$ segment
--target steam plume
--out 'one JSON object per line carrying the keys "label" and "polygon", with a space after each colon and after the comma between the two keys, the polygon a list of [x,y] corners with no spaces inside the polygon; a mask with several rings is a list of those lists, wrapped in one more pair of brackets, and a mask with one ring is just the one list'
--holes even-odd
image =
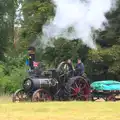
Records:
{"label": "steam plume", "polygon": [[83,43],[87,45],[89,47],[94,49],[95,47],[96,49],[96,45],[94,41],[91,36],[91,28],[96,29],[102,28],[103,26],[101,25],[107,21],[105,17],[105,13],[109,11],[111,9],[112,5],[112,0],[54,0],[52,1],[56,7],[55,10],[55,15],[54,19],[52,19],[43,26],[43,38],[47,39],[56,38],[62,37],[69,40],[78,39],[82,39]]}

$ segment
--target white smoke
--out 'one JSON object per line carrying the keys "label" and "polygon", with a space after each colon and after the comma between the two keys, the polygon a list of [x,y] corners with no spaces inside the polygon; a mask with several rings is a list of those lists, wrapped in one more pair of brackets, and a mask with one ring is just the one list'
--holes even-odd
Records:
{"label": "white smoke", "polygon": [[[51,20],[44,25],[43,28],[43,38],[48,40],[52,38],[57,38],[61,37],[69,40],[78,39],[82,39],[83,43],[87,45],[88,47],[92,48],[96,48],[96,45],[94,41],[91,36],[91,28],[96,29],[102,28],[103,26],[102,27],[103,22],[106,22],[107,24],[107,21],[105,17],[105,13],[109,11],[111,9],[112,5],[112,0],[53,0],[54,5],[56,6],[55,11],[55,16],[53,20]],[[68,30],[69,28],[73,28],[74,29],[70,31]]]}

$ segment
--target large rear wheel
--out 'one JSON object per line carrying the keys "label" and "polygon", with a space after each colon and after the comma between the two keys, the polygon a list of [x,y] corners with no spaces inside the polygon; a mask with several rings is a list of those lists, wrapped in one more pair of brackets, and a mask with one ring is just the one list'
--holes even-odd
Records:
{"label": "large rear wheel", "polygon": [[71,94],[71,98],[77,100],[85,100],[83,101],[89,100],[90,94],[90,86],[88,82],[82,77],[76,77],[76,78],[73,83],[72,83],[70,88]]}

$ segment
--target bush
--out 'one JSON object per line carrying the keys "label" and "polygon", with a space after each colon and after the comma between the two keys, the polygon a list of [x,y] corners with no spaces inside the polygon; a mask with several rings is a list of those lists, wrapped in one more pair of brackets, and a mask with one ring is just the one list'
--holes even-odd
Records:
{"label": "bush", "polygon": [[11,75],[5,75],[2,77],[0,77],[0,82],[1,92],[6,93],[13,93],[15,91],[17,91],[15,90],[22,87],[21,84],[22,86],[22,81],[26,78],[24,77],[28,77],[27,76],[26,68],[24,67],[20,67],[22,68],[17,68],[12,70],[10,74]]}
{"label": "bush", "polygon": [[21,88],[22,81],[23,81],[26,76],[27,78],[27,74],[28,75],[26,71],[27,69],[27,67],[25,65],[25,57],[26,57],[23,53],[23,56],[21,53],[20,55],[16,57],[8,56],[6,54],[6,58],[5,60],[7,61],[3,62],[0,62],[0,93],[13,93],[13,92],[17,90],[15,89]]}

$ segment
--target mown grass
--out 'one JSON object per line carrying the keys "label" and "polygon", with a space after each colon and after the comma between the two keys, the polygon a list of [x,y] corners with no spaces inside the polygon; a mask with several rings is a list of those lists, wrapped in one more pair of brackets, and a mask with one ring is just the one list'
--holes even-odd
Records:
{"label": "mown grass", "polygon": [[0,120],[120,120],[120,102],[75,102],[77,101],[71,102],[54,102],[36,103],[14,103],[10,102],[10,98],[5,96],[3,97],[4,98],[0,97]]}
{"label": "mown grass", "polygon": [[12,95],[4,94],[0,94],[0,104],[5,103],[10,103],[12,100]]}

